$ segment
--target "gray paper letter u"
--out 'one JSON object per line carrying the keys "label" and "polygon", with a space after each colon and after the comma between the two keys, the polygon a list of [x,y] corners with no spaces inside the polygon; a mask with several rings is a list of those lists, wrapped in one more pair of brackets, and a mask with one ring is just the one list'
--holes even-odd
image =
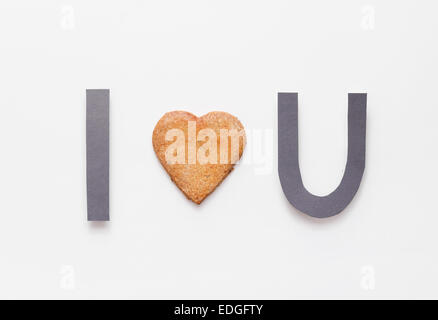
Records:
{"label": "gray paper letter u", "polygon": [[324,218],[333,216],[341,212],[353,199],[359,187],[363,174],[365,166],[366,132],[366,115],[367,97],[365,93],[348,93],[348,153],[345,171],[340,185],[329,195],[322,197],[313,195],[306,190],[303,184],[299,165],[298,142],[298,93],[278,93],[278,167],[281,185],[284,193],[289,202],[298,210],[313,217]]}

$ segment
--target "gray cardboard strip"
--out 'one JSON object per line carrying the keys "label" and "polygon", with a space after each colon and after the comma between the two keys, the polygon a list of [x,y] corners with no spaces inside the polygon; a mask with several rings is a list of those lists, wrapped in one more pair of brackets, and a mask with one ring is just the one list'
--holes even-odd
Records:
{"label": "gray cardboard strip", "polygon": [[86,89],[86,140],[87,162],[87,201],[88,221],[109,221],[109,89]]}
{"label": "gray cardboard strip", "polygon": [[344,175],[340,184],[337,189],[327,196],[323,197],[313,195],[306,190],[303,184],[299,166],[298,141],[298,93],[278,93],[278,167],[280,180],[283,191],[290,203],[300,211],[313,217],[322,218],[333,216],[341,212],[353,199],[360,185],[365,167],[366,127],[366,117],[367,97],[366,93],[348,93],[348,151],[347,162]]}

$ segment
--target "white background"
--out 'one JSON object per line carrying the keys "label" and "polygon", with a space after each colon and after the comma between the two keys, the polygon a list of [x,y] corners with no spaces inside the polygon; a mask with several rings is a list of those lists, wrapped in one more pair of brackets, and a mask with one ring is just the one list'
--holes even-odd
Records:
{"label": "white background", "polygon": [[[438,151],[437,55],[437,1],[137,1],[0,1],[0,298],[438,298],[438,244],[436,194]],[[179,108],[200,115],[216,109],[230,112],[240,119],[249,133],[265,129],[275,134],[263,151],[272,157],[272,170],[258,172],[259,165],[242,163],[200,207],[190,203],[171,182],[154,155],[150,139],[155,124],[165,112]],[[347,141],[347,93],[368,92],[367,161],[361,188],[350,206],[338,216],[324,220],[311,219],[293,208],[282,193],[277,172],[277,91],[299,92],[300,159],[305,186],[314,194],[327,195],[340,183],[346,161]],[[85,129],[85,88],[109,88],[111,92],[111,223],[95,224],[86,222]]]}

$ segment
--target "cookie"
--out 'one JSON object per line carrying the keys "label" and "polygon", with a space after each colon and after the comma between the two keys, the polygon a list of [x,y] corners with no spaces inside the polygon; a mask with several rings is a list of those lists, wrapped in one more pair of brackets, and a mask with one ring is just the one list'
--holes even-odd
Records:
{"label": "cookie", "polygon": [[171,179],[188,198],[197,204],[201,203],[228,175],[232,171],[235,164],[241,157],[246,143],[246,137],[243,125],[236,117],[225,112],[211,112],[199,117],[184,111],[174,111],[165,114],[157,123],[153,132],[152,141],[154,150],[159,160]]}

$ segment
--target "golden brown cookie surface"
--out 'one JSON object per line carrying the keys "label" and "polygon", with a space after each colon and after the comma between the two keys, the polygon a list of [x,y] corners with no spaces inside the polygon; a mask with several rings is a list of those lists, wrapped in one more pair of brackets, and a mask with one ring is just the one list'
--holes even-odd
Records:
{"label": "golden brown cookie surface", "polygon": [[200,117],[184,111],[174,111],[165,114],[157,123],[153,132],[152,141],[155,152],[159,160],[173,181],[190,200],[199,204],[222,182],[233,169],[235,162],[241,158],[246,141],[246,137],[243,126],[237,118],[225,112],[211,112]]}

